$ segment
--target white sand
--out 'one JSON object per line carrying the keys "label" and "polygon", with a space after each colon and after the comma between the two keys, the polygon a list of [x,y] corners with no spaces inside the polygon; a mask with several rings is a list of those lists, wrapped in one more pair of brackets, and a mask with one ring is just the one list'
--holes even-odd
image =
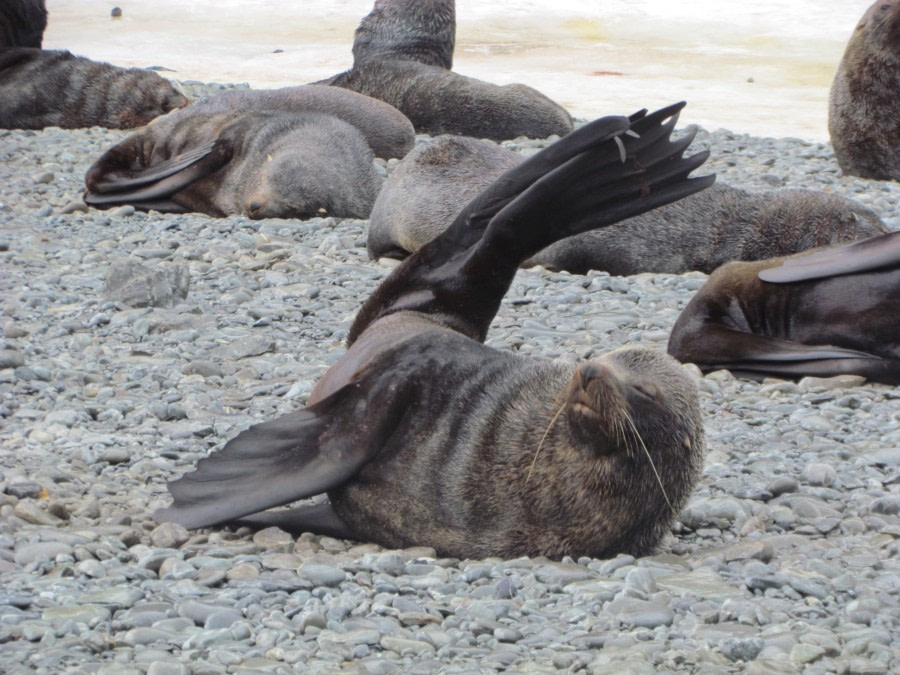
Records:
{"label": "white sand", "polygon": [[[454,70],[498,84],[518,81],[534,86],[582,117],[624,112],[685,99],[691,104],[684,118],[711,129],[722,128],[759,135],[794,136],[811,140],[827,140],[827,99],[831,80],[851,32],[869,4],[869,0],[755,0],[741,4],[707,0],[677,3],[666,0],[606,0],[590,3],[579,0],[460,0],[457,4],[457,43]],[[257,88],[312,82],[350,67],[353,32],[360,18],[371,9],[372,0],[136,0],[119,2],[124,18],[111,20],[109,0],[47,0],[51,18],[44,45],[128,66],[160,65],[174,70],[166,75],[180,79],[249,83]]]}

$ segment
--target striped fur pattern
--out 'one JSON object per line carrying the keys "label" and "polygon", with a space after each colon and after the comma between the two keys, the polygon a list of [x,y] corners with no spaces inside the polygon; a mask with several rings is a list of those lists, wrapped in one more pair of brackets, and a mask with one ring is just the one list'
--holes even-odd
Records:
{"label": "striped fur pattern", "polygon": [[9,47],[25,47],[40,48],[42,44],[42,39],[47,23],[47,13],[44,0],[1,0],[0,5],[0,48]]}
{"label": "striped fur pattern", "polygon": [[0,128],[41,129],[46,127],[77,128],[96,126],[125,129],[138,127],[171,110],[188,105],[189,101],[171,83],[152,71],[135,68],[123,68],[73,55],[69,52],[20,48],[0,49]]}

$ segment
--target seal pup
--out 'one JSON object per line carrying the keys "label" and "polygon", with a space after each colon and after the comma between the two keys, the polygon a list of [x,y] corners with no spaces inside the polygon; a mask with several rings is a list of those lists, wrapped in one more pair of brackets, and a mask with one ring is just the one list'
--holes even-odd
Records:
{"label": "seal pup", "polygon": [[67,51],[53,51],[28,48],[0,49],[0,129],[41,129],[50,126],[72,129],[96,126],[126,129],[142,126],[158,116],[189,104],[188,99],[169,82],[154,72],[136,68],[123,68],[73,55]]}
{"label": "seal pup", "polygon": [[15,47],[41,48],[43,35],[47,25],[47,12],[44,0],[4,0],[0,5],[0,48]]}
{"label": "seal pup", "polygon": [[225,112],[251,109],[256,110],[271,110],[296,113],[314,112],[332,115],[353,125],[363,133],[375,156],[386,159],[403,157],[415,146],[415,131],[411,122],[397,109],[377,99],[347,90],[323,85],[301,85],[268,90],[229,90],[196,102],[193,107],[209,112]]}
{"label": "seal pup", "polygon": [[[854,201],[832,194],[810,190],[784,189],[755,193],[718,183],[707,190],[608,227],[561,240],[527,260],[525,266],[541,265],[549,269],[583,273],[593,269],[620,276],[645,272],[680,273],[696,270],[708,273],[730,260],[756,260],[786,255],[821,246],[860,239],[887,231],[875,212]],[[428,143],[420,143],[390,174],[373,207],[368,230],[367,246],[370,257],[404,258],[438,236],[443,223],[447,223],[460,208],[505,171],[523,161],[525,156],[488,141],[455,136],[441,136]]]}
{"label": "seal pup", "polygon": [[360,23],[356,30],[352,49],[354,64],[386,59],[409,60],[450,70],[452,65],[455,42],[455,2],[446,0],[376,0],[373,9]]}
{"label": "seal pup", "polygon": [[729,369],[736,375],[758,379],[769,376],[795,378],[806,376],[826,377],[844,374],[857,374],[877,382],[900,385],[900,233],[893,232],[838,247],[828,247],[803,254],[763,261],[730,263],[716,270],[683,310],[672,329],[667,351],[680,361],[695,363],[703,370]]}
{"label": "seal pup", "polygon": [[505,140],[523,136],[538,138],[567,134],[574,128],[571,116],[564,108],[536,90],[523,84],[495,85],[450,71],[455,31],[455,3],[451,0],[431,0],[416,10],[410,10],[414,0],[378,0],[372,12],[363,19],[355,35],[353,68],[319,83],[344,88],[377,98],[396,107],[411,120],[417,132],[433,135],[454,134],[499,140]]}
{"label": "seal pup", "polygon": [[843,173],[868,178],[900,181],[900,79],[900,0],[878,0],[868,8],[851,36],[833,81],[830,93],[828,127],[836,158]]}
{"label": "seal pup", "polygon": [[84,202],[101,209],[128,203],[140,209],[179,213],[193,211],[215,216],[242,214],[252,218],[307,218],[320,215],[366,219],[381,185],[371,149],[359,129],[333,116],[316,113],[300,114],[254,110],[210,113],[200,108],[190,107],[161,118],[107,150],[86,172]]}
{"label": "seal pup", "polygon": [[[190,529],[232,522],[318,532],[396,547],[424,545],[453,557],[645,554],[656,547],[695,483],[702,464],[704,439],[695,384],[690,375],[661,351],[630,346],[581,364],[533,359],[488,348],[482,342],[521,261],[558,237],[601,226],[707,187],[714,177],[686,178],[709,154],[682,157],[691,137],[669,140],[681,103],[651,114],[604,118],[591,123],[509,171],[465,207],[443,234],[393,271],[362,307],[349,331],[349,351],[317,382],[306,408],[247,430],[198,464],[197,470],[168,485],[175,503],[153,514],[157,522],[175,521]],[[331,503],[268,512],[263,510],[327,491]]]}

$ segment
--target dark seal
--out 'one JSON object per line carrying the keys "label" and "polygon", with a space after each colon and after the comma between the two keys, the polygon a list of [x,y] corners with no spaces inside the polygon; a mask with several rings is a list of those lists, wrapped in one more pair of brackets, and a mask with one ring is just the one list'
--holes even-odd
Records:
{"label": "dark seal", "polygon": [[15,47],[41,48],[43,35],[47,25],[47,13],[44,0],[4,0],[0,5],[0,48]]}
{"label": "dark seal", "polygon": [[123,68],[73,55],[66,51],[51,51],[27,48],[0,49],[0,129],[42,129],[46,127],[77,128],[96,126],[127,129],[143,126],[153,119],[174,109],[186,106],[190,102],[171,83],[152,71],[135,68]]}
{"label": "dark seal", "polygon": [[826,377],[854,373],[876,382],[899,385],[900,377],[900,233],[889,233],[846,245],[826,248],[790,257],[763,261],[730,263],[717,270],[690,301],[674,325],[667,351],[680,361],[696,363],[704,371],[727,369],[738,375],[758,379],[769,376],[795,378],[806,376]]}
{"label": "dark seal", "polygon": [[[350,350],[319,380],[305,409],[246,430],[169,487],[174,505],[153,514],[159,522],[174,521],[190,528],[237,522],[319,532],[397,547],[424,545],[454,557],[645,554],[660,542],[698,477],[705,448],[696,388],[691,376],[661,351],[626,346],[596,360],[565,365],[496,351],[481,344],[521,261],[560,237],[604,225],[703,189],[713,178],[687,179],[708,154],[681,157],[691,139],[669,140],[680,104],[651,114],[598,119],[514,168],[461,211],[447,231],[396,269],[363,306],[349,332]],[[327,491],[331,503],[272,512],[264,510]]]}
{"label": "dark seal", "polygon": [[[372,12],[362,20],[354,41],[354,63],[351,69],[321,82],[377,98],[394,106],[409,118],[418,132],[434,135],[453,134],[501,140],[524,136],[539,138],[569,133],[573,127],[572,119],[564,108],[536,90],[523,84],[495,85],[450,71],[455,29],[455,3],[451,0],[432,0],[417,4],[409,0],[378,0]],[[409,5],[422,5],[413,11]]]}
{"label": "dark seal", "polygon": [[[731,260],[758,260],[790,254],[817,247],[865,238],[887,231],[875,212],[854,201],[825,192],[793,189],[753,192],[718,184],[695,195],[604,228],[559,241],[530,258],[524,265],[541,265],[549,269],[583,273],[593,269],[620,276],[647,272],[678,273],[696,270],[708,273]],[[367,246],[371,257],[404,258],[439,235],[443,223],[504,172],[523,161],[524,155],[483,140],[444,135],[416,147],[392,172],[375,202],[370,219]]]}
{"label": "dark seal", "polygon": [[248,110],[269,110],[296,113],[314,112],[332,115],[353,125],[362,132],[376,156],[382,158],[403,158],[415,145],[415,131],[409,119],[395,108],[377,99],[343,89],[321,85],[301,85],[268,90],[230,90],[202,100],[194,106],[208,112],[222,112]]}
{"label": "dark seal", "polygon": [[109,149],[87,170],[85,202],[100,209],[127,203],[140,209],[179,213],[192,211],[217,216],[243,214],[253,218],[287,217],[302,218],[326,215],[357,218],[367,218],[382,181],[375,169],[373,154],[362,133],[355,127],[329,114],[245,110],[228,112],[208,112],[201,106],[192,106],[159,119]]}
{"label": "dark seal", "polygon": [[900,0],[877,0],[865,13],[851,36],[831,87],[828,126],[836,158],[844,173],[868,178],[900,181],[900,79]]}

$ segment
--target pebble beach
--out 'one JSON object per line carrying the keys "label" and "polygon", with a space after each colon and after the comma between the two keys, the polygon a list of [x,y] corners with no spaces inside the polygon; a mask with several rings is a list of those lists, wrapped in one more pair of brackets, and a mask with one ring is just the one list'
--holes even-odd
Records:
{"label": "pebble beach", "polygon": [[[244,428],[301,407],[319,376],[340,357],[354,313],[392,266],[366,258],[366,220],[263,220],[88,209],[80,202],[85,170],[128,132],[99,129],[0,132],[0,658],[3,672],[177,675],[224,673],[657,673],[892,673],[900,664],[900,390],[853,377],[746,382],[721,371],[698,377],[709,447],[702,479],[657,554],[642,558],[441,560],[427,547],[401,550],[307,534],[295,538],[279,530],[219,529],[195,532],[153,521],[149,513],[169,500],[165,485]],[[670,328],[705,274],[610,276],[600,271],[581,276],[536,269],[519,271],[486,341],[495,348],[549,359],[590,357],[629,343],[665,348]],[[694,147],[713,151],[701,173],[714,171],[722,182],[749,189],[813,188],[851,197],[878,212],[891,230],[900,230],[900,184],[842,176],[828,144],[789,138],[767,138],[719,129],[699,132]],[[521,139],[504,145],[528,154],[551,142]],[[194,98],[219,86],[185,83]],[[384,174],[394,165],[376,161]]]}

